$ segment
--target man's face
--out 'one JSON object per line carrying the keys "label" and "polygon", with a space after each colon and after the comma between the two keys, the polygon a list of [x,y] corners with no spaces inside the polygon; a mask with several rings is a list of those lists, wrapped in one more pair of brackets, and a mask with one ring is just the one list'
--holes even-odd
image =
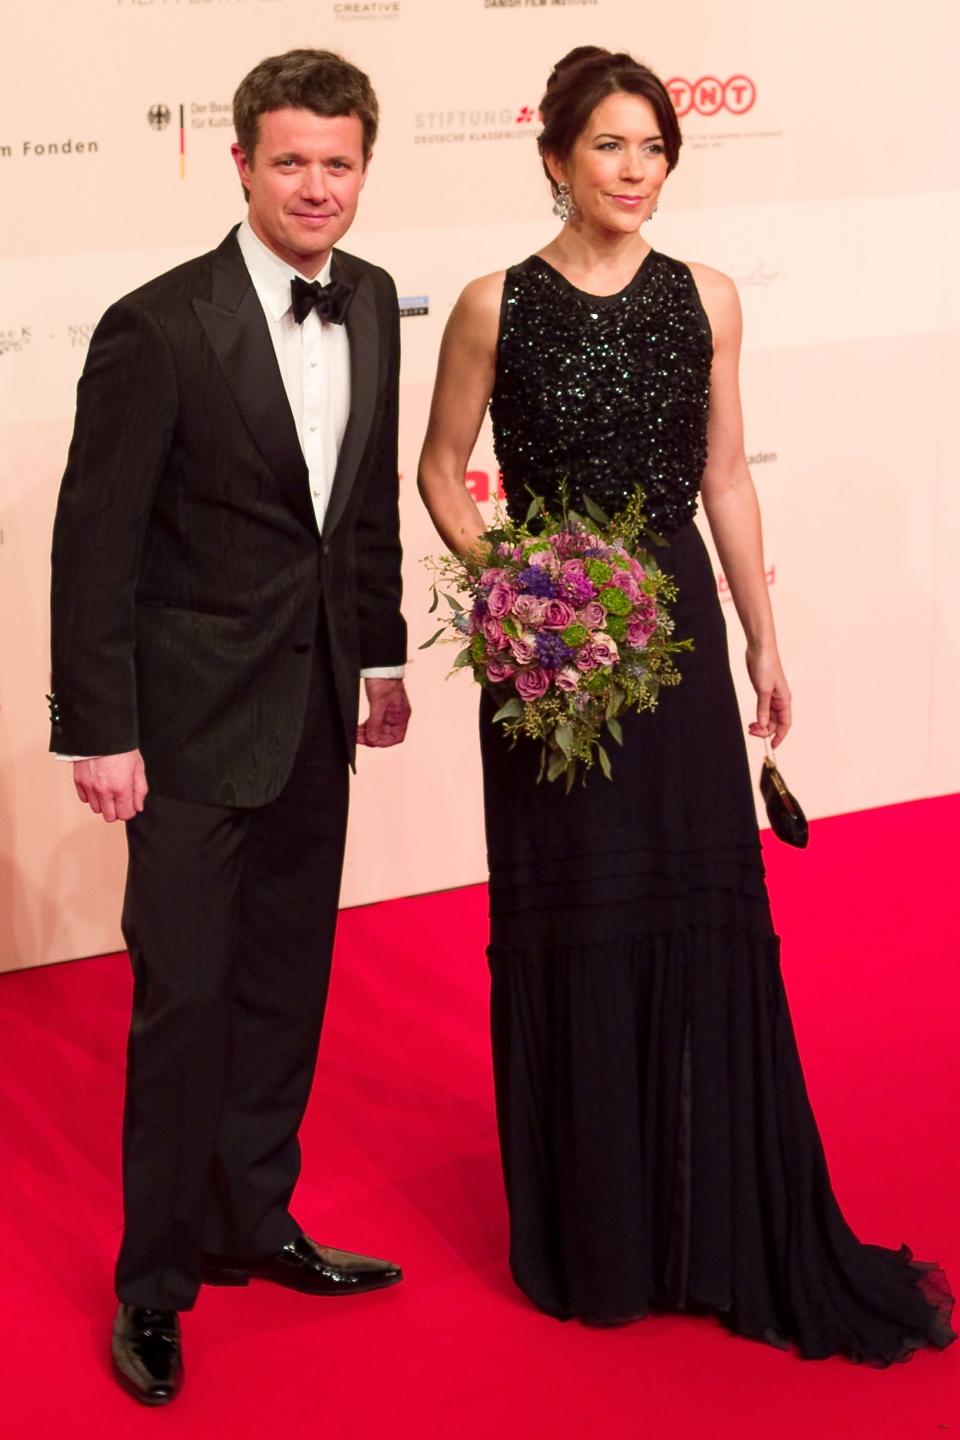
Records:
{"label": "man's face", "polygon": [[249,192],[248,223],[260,239],[275,253],[310,279],[323,267],[331,248],[341,239],[353,221],[366,176],[362,123],[356,115],[324,117],[305,109],[290,107],[261,114],[255,152],[250,156],[236,144],[231,149],[242,182]]}

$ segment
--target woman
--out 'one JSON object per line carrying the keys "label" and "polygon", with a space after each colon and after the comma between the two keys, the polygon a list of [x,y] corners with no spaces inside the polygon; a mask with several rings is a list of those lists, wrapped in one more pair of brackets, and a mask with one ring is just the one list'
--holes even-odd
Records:
{"label": "woman", "polygon": [[650,522],[670,543],[656,558],[677,579],[676,634],[694,639],[679,688],[665,693],[655,714],[626,717],[611,784],[595,768],[584,787],[538,783],[535,745],[508,746],[484,696],[481,723],[491,904],[492,1021],[498,1118],[511,1222],[511,1267],[518,1285],[547,1314],[618,1324],[659,1308],[711,1309],[739,1332],[820,1357],[839,1352],[882,1365],[952,1339],[943,1275],[908,1255],[861,1244],[848,1228],[833,1197],[794,1042],[768,904],[748,769],[712,568],[693,520],[699,492],[747,640],[746,665],[758,699],[750,733],[781,744],[791,725],[791,697],[779,657],[764,573],[758,508],[744,454],[738,390],[739,306],[733,282],[703,265],[686,265],[653,251],[642,234],[682,144],[674,110],[660,80],[629,56],[582,46],[556,65],[543,100],[540,150],[563,228],[537,256],[466,286],[446,328],[420,479],[422,495],[445,543],[461,554],[482,543],[484,522],[462,480],[488,401],[510,512],[522,518],[532,492],[555,504],[564,485],[575,509],[587,494],[610,515],[641,485]]}

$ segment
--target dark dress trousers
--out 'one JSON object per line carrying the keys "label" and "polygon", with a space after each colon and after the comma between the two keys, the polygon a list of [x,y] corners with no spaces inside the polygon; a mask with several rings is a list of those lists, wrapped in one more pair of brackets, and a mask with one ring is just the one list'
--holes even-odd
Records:
{"label": "dark dress trousers", "polygon": [[124,1123],[124,1236],[117,1269],[117,1294],[128,1303],[183,1310],[196,1298],[203,1249],[229,1255],[271,1254],[300,1230],[287,1208],[299,1169],[297,1133],[312,1079],[329,973],[358,710],[360,669],[404,663],[397,500],[398,305],[387,272],[335,250],[332,277],[355,287],[346,320],[350,352],[351,408],[321,533],[314,517],[305,462],[265,319],[233,232],[216,250],[165,274],[111,306],[96,330],[79,388],[76,424],[59,501],[53,541],[51,750],[71,754],[113,754],[140,748],[150,789],[143,813],[127,824],[129,867],[122,922],[135,978]]}

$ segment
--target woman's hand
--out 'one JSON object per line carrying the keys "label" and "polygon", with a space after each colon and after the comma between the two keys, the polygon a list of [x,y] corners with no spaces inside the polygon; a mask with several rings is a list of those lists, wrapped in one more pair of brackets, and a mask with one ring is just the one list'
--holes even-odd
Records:
{"label": "woman's hand", "polygon": [[791,693],[776,649],[755,650],[748,647],[746,661],[749,677],[757,695],[757,717],[748,727],[749,733],[754,736],[766,738],[772,736],[772,745],[775,750],[786,737],[792,723]]}

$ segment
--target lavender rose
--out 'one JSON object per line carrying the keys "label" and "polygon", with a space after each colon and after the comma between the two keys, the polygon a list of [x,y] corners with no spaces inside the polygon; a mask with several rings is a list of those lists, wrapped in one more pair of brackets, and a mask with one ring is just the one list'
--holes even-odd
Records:
{"label": "lavender rose", "polygon": [[500,619],[508,614],[516,598],[516,593],[512,586],[503,582],[497,582],[491,589],[487,599],[487,611],[492,618]]}
{"label": "lavender rose", "polygon": [[575,621],[576,613],[572,606],[561,600],[549,600],[546,605],[544,619],[544,625],[550,629],[562,630]]}
{"label": "lavender rose", "polygon": [[598,666],[603,667],[610,666],[616,663],[620,657],[616,642],[607,636],[602,635],[595,638],[590,647],[593,659]]}
{"label": "lavender rose", "polygon": [[573,666],[565,666],[555,674],[555,685],[558,690],[569,693],[575,691],[579,688],[581,676],[579,671]]}
{"label": "lavender rose", "polygon": [[593,649],[592,645],[588,643],[581,647],[577,652],[574,659],[574,663],[578,671],[583,673],[591,671],[597,668],[597,663],[593,655]]}
{"label": "lavender rose", "polygon": [[591,601],[581,609],[577,618],[585,625],[592,629],[596,629],[603,626],[606,616],[605,608],[597,601]]}
{"label": "lavender rose", "polygon": [[627,627],[626,637],[628,645],[634,648],[641,649],[645,647],[655,627],[649,623],[642,615],[633,615],[630,620]]}
{"label": "lavender rose", "polygon": [[515,681],[517,692],[524,701],[534,700],[543,696],[549,687],[550,681],[549,673],[542,667],[537,666],[521,670],[516,674]]}
{"label": "lavender rose", "polygon": [[488,616],[482,623],[482,632],[493,649],[498,650],[504,647],[506,639],[501,623],[498,619]]}
{"label": "lavender rose", "polygon": [[510,640],[510,649],[516,662],[521,665],[529,665],[535,657],[535,641],[533,637],[526,635]]}
{"label": "lavender rose", "polygon": [[493,683],[501,683],[513,677],[515,673],[515,667],[507,661],[499,658],[490,658],[486,667],[488,679]]}
{"label": "lavender rose", "polygon": [[523,594],[518,596],[514,602],[512,613],[518,621],[526,625],[535,625],[540,623],[543,619],[547,604],[532,594]]}
{"label": "lavender rose", "polygon": [[624,592],[634,605],[640,600],[642,592],[633,576],[627,570],[616,570],[613,575],[611,584]]}

